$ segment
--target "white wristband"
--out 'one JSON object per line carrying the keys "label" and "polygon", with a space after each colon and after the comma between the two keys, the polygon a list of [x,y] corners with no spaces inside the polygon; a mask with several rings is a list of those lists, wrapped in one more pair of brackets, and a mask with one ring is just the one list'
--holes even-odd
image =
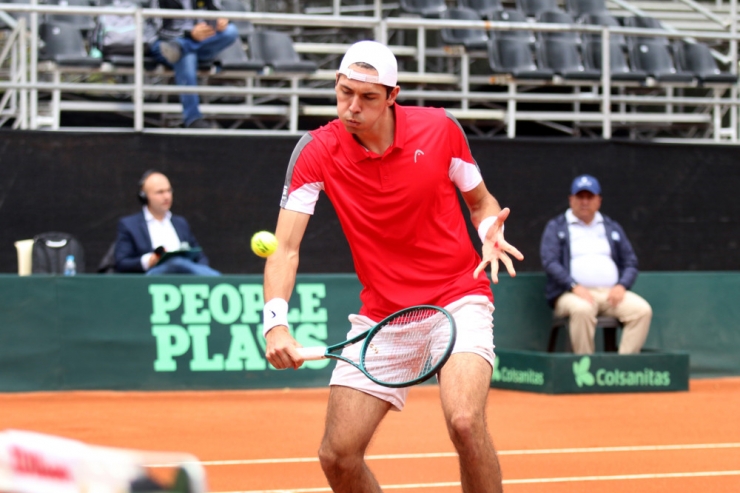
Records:
{"label": "white wristband", "polygon": [[485,242],[487,233],[489,229],[497,219],[497,216],[489,216],[482,220],[478,227],[478,233],[480,238],[483,243]]}
{"label": "white wristband", "polygon": [[266,336],[269,331],[276,326],[288,326],[288,321],[287,317],[288,311],[288,303],[286,300],[279,298],[274,298],[265,303],[263,311],[263,336]]}

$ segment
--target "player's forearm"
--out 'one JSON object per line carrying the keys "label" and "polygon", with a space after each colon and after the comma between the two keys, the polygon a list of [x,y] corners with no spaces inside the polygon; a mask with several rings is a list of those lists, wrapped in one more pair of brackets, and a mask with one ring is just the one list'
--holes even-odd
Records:
{"label": "player's forearm", "polygon": [[266,263],[264,275],[264,298],[266,302],[274,298],[281,298],[287,301],[290,297],[294,288],[297,274],[298,264],[298,253],[291,254],[283,251],[278,246],[278,251],[268,258]]}

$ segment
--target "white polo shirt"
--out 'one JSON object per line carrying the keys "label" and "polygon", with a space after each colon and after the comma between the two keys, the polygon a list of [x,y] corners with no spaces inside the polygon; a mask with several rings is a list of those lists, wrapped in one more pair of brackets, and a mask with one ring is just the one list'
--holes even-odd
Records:
{"label": "white polo shirt", "polygon": [[579,284],[587,288],[612,287],[618,283],[618,269],[612,258],[602,215],[598,211],[591,223],[587,224],[577,218],[569,208],[565,214],[569,229],[571,258],[570,269],[571,276]]}

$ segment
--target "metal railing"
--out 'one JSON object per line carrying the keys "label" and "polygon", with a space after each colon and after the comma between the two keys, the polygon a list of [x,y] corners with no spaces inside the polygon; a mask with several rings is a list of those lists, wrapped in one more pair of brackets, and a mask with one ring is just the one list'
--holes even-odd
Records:
{"label": "metal railing", "polygon": [[[407,100],[457,102],[461,107],[451,109],[460,119],[488,119],[504,122],[509,137],[516,136],[516,121],[578,122],[600,124],[602,137],[611,138],[614,124],[671,122],[708,125],[712,132],[712,140],[737,142],[737,115],[739,102],[736,85],[715,89],[709,97],[684,97],[675,95],[674,88],[682,86],[663,84],[655,87],[665,88],[666,96],[612,95],[612,88],[620,85],[612,80],[610,72],[610,44],[612,35],[722,41],[729,46],[728,57],[732,74],[737,74],[737,31],[702,32],[653,30],[607,26],[471,21],[398,17],[383,18],[381,6],[376,2],[374,16],[276,14],[252,12],[198,12],[199,17],[210,19],[225,17],[231,20],[247,20],[262,26],[326,27],[372,30],[377,40],[387,43],[392,30],[411,30],[417,32],[417,46],[390,46],[399,57],[413,57],[417,63],[417,71],[400,73],[400,83],[419,84],[421,88],[403,88],[400,97]],[[144,113],[163,111],[177,112],[177,105],[146,102],[146,96],[191,93],[203,95],[286,98],[290,104],[276,106],[252,104],[236,105],[229,109],[207,108],[216,112],[281,115],[287,119],[287,130],[248,130],[241,133],[299,133],[299,116],[332,116],[333,105],[309,105],[304,100],[322,98],[331,101],[334,89],[305,87],[300,82],[331,81],[334,76],[333,70],[321,70],[311,75],[285,74],[247,74],[249,80],[281,79],[290,82],[290,87],[263,87],[252,84],[241,86],[191,86],[145,84],[143,26],[147,18],[191,18],[192,12],[161,9],[2,4],[5,12],[31,12],[31,23],[29,35],[21,21],[12,32],[16,34],[3,49],[3,53],[30,53],[28,65],[24,65],[25,56],[11,64],[10,79],[0,83],[0,89],[5,91],[0,108],[9,107],[11,100],[15,101],[16,128],[39,129],[44,122],[38,112],[38,92],[51,93],[53,113],[51,128],[59,129],[58,114],[61,109],[99,109],[105,111],[129,111],[133,113],[133,132],[173,131],[145,127]],[[575,32],[601,36],[601,79],[597,82],[572,82],[556,80],[557,84],[577,87],[572,94],[531,94],[519,88],[532,84],[499,76],[476,76],[469,73],[470,59],[486,55],[426,47],[425,32],[447,28],[498,31]],[[132,83],[103,84],[60,81],[61,67],[53,68],[53,82],[38,82],[38,17],[40,13],[89,15],[129,15],[135,18],[136,37]],[[61,93],[129,94],[132,102],[61,102]],[[460,58],[460,74],[426,72],[426,61],[428,56]],[[517,111],[517,103],[572,103],[575,111]],[[628,106],[663,106],[664,113],[638,113],[625,111]],[[712,113],[679,113],[672,110],[683,105],[703,108]],[[325,44],[316,51],[342,53],[346,46]],[[471,108],[471,104],[505,104],[505,109]],[[456,89],[439,90],[427,89],[436,82],[455,85]],[[599,105],[599,112],[580,111],[580,104]],[[479,90],[480,85],[491,87],[504,85],[507,91]],[[730,114],[728,128],[722,128],[723,116]],[[303,51],[310,50],[310,44],[299,44]],[[578,87],[588,86],[592,92],[581,92]],[[732,1],[732,13],[736,13],[736,0]],[[619,111],[613,112],[612,105],[619,105]]]}

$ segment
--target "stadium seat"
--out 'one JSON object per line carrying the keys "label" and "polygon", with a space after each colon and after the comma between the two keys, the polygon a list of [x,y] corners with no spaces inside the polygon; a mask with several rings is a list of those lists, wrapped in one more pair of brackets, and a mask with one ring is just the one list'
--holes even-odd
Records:
{"label": "stadium seat", "polygon": [[577,19],[586,14],[600,14],[608,12],[605,4],[605,0],[566,0],[566,6],[567,10],[573,17]]}
{"label": "stadium seat", "polygon": [[[606,11],[602,13],[590,13],[582,15],[579,19],[582,24],[616,27],[621,27],[616,18]],[[617,44],[623,48],[627,47],[626,38],[621,34],[610,34],[610,44]],[[597,40],[601,40],[601,34],[585,33],[581,36],[585,39],[593,41]]]}
{"label": "stadium seat", "polygon": [[[552,70],[538,68],[535,62],[533,50],[534,38],[532,31],[520,30],[512,31],[490,31],[489,36],[488,54],[489,66],[494,74],[508,74],[516,79],[541,80],[551,80],[554,74]],[[527,22],[522,11],[511,10],[495,11],[492,17],[494,21],[521,23]]]}
{"label": "stadium seat", "polygon": [[75,25],[62,22],[44,22],[39,27],[39,37],[43,42],[39,49],[38,56],[39,60],[52,61],[61,66],[75,66],[96,67],[101,65],[101,59],[90,57],[86,50],[84,40],[81,32]]}
{"label": "stadium seat", "polygon": [[733,84],[738,82],[738,75],[720,71],[712,54],[708,46],[702,43],[690,43],[681,41],[674,44],[674,50],[677,68],[681,71],[692,73],[701,84]]}
{"label": "stadium seat", "polygon": [[[654,18],[646,16],[634,16],[624,18],[624,23],[626,27],[631,27],[656,30],[665,30],[660,21]],[[668,38],[651,36],[637,36],[635,37],[641,41],[655,43],[666,45],[670,44]]]}
{"label": "stadium seat", "polygon": [[653,43],[646,40],[642,41],[638,38],[629,40],[629,54],[632,71],[643,71],[659,82],[668,82],[687,83],[692,82],[694,78],[691,73],[678,71],[675,66],[668,46],[660,42]]}
{"label": "stadium seat", "polygon": [[[617,319],[613,317],[601,316],[597,318],[597,328],[603,329],[604,341],[604,351],[609,352],[616,352],[618,348],[617,341],[617,329],[623,328],[621,322]],[[564,317],[553,317],[552,321],[548,346],[548,352],[554,352],[557,344],[558,333],[562,329],[566,329],[567,333],[569,319]],[[572,351],[570,343],[570,339],[568,336],[568,351]]]}
{"label": "stadium seat", "polygon": [[424,17],[438,17],[447,10],[447,6],[445,0],[400,0],[400,6],[401,10],[406,13],[418,15]]}
{"label": "stadium seat", "polygon": [[[644,71],[638,70],[631,70],[627,61],[624,50],[617,44],[611,42],[609,59],[610,63],[610,75],[612,80],[617,81],[630,81],[645,82],[647,75]],[[588,69],[601,71],[602,65],[602,44],[600,39],[584,41],[582,49],[584,65]]]}
{"label": "stadium seat", "polygon": [[461,7],[468,8],[476,11],[481,18],[484,19],[492,20],[494,12],[504,10],[500,0],[459,0],[459,6]]}
{"label": "stadium seat", "polygon": [[491,70],[496,74],[508,74],[516,79],[535,80],[551,80],[554,74],[553,70],[539,68],[535,62],[531,46],[528,40],[500,36],[501,32],[492,34],[488,46],[488,57]]}
{"label": "stadium seat", "polygon": [[[598,80],[601,76],[601,71],[584,67],[579,51],[580,37],[576,31],[563,31],[561,32],[545,32],[539,33],[539,39],[537,45],[537,55],[540,68],[550,69],[565,79],[574,80]],[[540,13],[537,20],[543,23],[574,24],[573,18],[567,13],[560,11],[548,11]]]}
{"label": "stadium seat", "polygon": [[[568,13],[560,11],[543,11],[537,17],[537,22],[544,23],[550,23],[571,25],[575,24],[573,17]],[[574,31],[562,31],[558,32],[539,32],[539,39],[549,39],[565,41],[571,41],[577,44],[580,44],[580,37],[578,32]]]}
{"label": "stadium seat", "polygon": [[288,35],[281,32],[266,30],[258,30],[251,37],[252,43],[250,47],[253,59],[262,60],[276,72],[294,72],[311,73],[317,71],[317,65],[314,61],[302,60],[293,47],[292,39]]}
{"label": "stadium seat", "polygon": [[264,61],[255,59],[250,59],[243,46],[241,39],[238,39],[219,54],[214,64],[224,71],[249,71],[260,72],[264,69],[265,65]]}
{"label": "stadium seat", "polygon": [[[63,22],[71,24],[75,26],[84,33],[92,31],[95,27],[95,22],[93,16],[87,15],[53,14],[46,14],[46,20],[50,22]],[[91,3],[88,0],[48,0],[47,3],[51,5],[66,6],[91,7]]]}
{"label": "stadium seat", "polygon": [[[236,27],[240,37],[244,40],[247,40],[250,35],[254,32],[254,26],[249,20],[231,20],[230,22]],[[249,12],[245,4],[240,0],[221,0],[222,11],[241,12]]]}
{"label": "stadium seat", "polygon": [[[516,10],[505,9],[507,10],[497,11],[493,13],[493,21],[520,23],[527,23],[527,19],[523,12]],[[495,32],[498,38],[502,38],[526,40],[533,46],[536,40],[532,31],[528,30],[512,30],[510,31],[499,31]],[[494,33],[490,32],[489,37]]]}
{"label": "stadium seat", "polygon": [[558,11],[562,10],[558,7],[557,0],[516,0],[517,9],[524,13],[528,17],[537,18],[542,12],[551,11]]}
{"label": "stadium seat", "polygon": [[601,71],[596,69],[586,68],[582,63],[576,43],[570,40],[550,39],[545,38],[538,42],[537,54],[540,68],[553,70],[556,74],[568,80],[599,80],[601,76]]}
{"label": "stadium seat", "polygon": [[[460,45],[464,46],[466,50],[486,50],[488,43],[488,36],[484,29],[451,29],[447,28],[441,30],[441,38],[443,43],[447,45]],[[468,8],[452,8],[442,14],[442,18],[460,20],[480,21],[481,19],[477,12]]]}

